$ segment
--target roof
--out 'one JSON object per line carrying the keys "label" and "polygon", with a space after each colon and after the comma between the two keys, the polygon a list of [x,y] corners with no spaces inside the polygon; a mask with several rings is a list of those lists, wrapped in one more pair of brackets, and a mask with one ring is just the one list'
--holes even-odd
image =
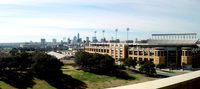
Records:
{"label": "roof", "polygon": [[177,33],[179,34],[152,34],[152,36],[158,36],[171,35],[197,35],[197,33],[179,33],[181,34]]}
{"label": "roof", "polygon": [[149,39],[148,42],[149,45],[196,45],[196,44],[198,40],[162,40],[156,39],[158,40],[154,39]]}
{"label": "roof", "polygon": [[61,59],[65,57],[66,55],[61,54],[53,51],[49,52],[46,54],[56,57],[57,59]]}

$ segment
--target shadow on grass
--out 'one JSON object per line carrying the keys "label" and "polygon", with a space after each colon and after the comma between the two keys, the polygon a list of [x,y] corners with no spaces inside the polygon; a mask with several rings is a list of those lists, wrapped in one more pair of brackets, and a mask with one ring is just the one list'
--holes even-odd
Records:
{"label": "shadow on grass", "polygon": [[68,75],[65,75],[61,73],[60,74],[48,75],[48,74],[44,77],[39,77],[36,75],[33,76],[32,73],[20,73],[11,71],[7,71],[3,73],[1,71],[0,76],[0,81],[2,81],[16,88],[21,89],[23,89],[32,88],[36,83],[33,81],[35,76],[37,78],[43,80],[44,80],[50,84],[52,86],[58,89],[83,89],[87,88],[87,85],[83,82],[79,80],[75,79]]}
{"label": "shadow on grass", "polygon": [[128,80],[132,80],[137,79],[135,77],[131,76],[126,72],[122,70],[115,69],[111,71],[99,71],[95,70],[89,71],[84,70],[84,71],[92,73],[99,75],[105,75],[118,78],[121,79]]}
{"label": "shadow on grass", "polygon": [[33,76],[31,74],[27,73],[19,73],[11,71],[7,71],[0,74],[2,75],[0,77],[1,77],[0,81],[2,81],[12,86],[17,88],[22,89],[32,88],[33,86],[34,84],[35,86],[35,82],[33,82]]}
{"label": "shadow on grass", "polygon": [[170,76],[168,76],[157,74],[153,75],[149,75],[145,73],[135,70],[129,70],[135,73],[146,75],[146,76],[154,78],[166,78]]}
{"label": "shadow on grass", "polygon": [[43,80],[44,80],[50,84],[52,86],[58,89],[86,89],[87,87],[87,85],[83,82],[79,80],[75,79],[68,75],[63,74],[61,73],[62,74],[57,74],[49,76],[41,77],[36,77]]}
{"label": "shadow on grass", "polygon": [[107,75],[110,76],[114,76],[121,79],[130,80],[135,80],[136,78],[132,76],[130,76],[127,72],[120,70],[116,70],[111,73]]}

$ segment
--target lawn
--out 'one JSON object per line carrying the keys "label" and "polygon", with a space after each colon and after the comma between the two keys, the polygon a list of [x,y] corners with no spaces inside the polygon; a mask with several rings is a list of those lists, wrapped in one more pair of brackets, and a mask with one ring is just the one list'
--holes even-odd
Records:
{"label": "lawn", "polygon": [[159,78],[146,77],[148,76],[140,74],[130,71],[131,70],[123,70],[130,76],[134,78],[129,80],[120,79],[116,77],[103,75],[97,75],[92,73],[81,71],[83,70],[77,70],[69,68],[70,69],[64,69],[63,72],[65,74],[71,75],[74,78],[82,81],[86,83],[88,88],[89,89],[101,89],[113,87],[126,85],[138,83],[148,81],[154,80]]}
{"label": "lawn", "polygon": [[[138,83],[148,81],[157,79],[158,78],[154,78],[148,77],[146,76],[141,74],[135,73],[129,70],[124,70],[128,75],[132,77],[132,79],[126,80],[111,76],[103,75],[97,75],[92,73],[81,71],[83,70],[77,70],[73,68],[65,68],[63,69],[62,69],[64,74],[69,75],[73,78],[81,81],[85,83],[88,89],[102,89],[112,87],[121,86],[125,85]],[[34,78],[33,82],[35,83],[32,87],[27,89],[56,89],[56,88],[49,84],[47,81]],[[0,81],[0,89],[18,89],[2,81]]]}

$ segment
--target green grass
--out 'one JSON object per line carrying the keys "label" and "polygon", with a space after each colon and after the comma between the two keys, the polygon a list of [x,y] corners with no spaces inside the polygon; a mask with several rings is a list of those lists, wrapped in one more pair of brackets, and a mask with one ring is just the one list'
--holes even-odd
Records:
{"label": "green grass", "polygon": [[[117,78],[117,77],[108,76],[104,75],[97,75],[92,73],[81,71],[83,70],[78,70],[71,68],[65,68],[64,70],[63,68],[63,73],[72,76],[74,78],[83,82],[87,85],[88,89],[101,89],[125,85],[138,83],[153,80],[157,79],[155,78],[146,77],[145,75],[138,74],[133,72],[129,70],[125,70],[125,72],[129,74],[129,76],[136,78],[134,79],[126,80]],[[35,84],[34,85],[32,88],[27,88],[30,89],[56,89],[56,88],[52,86],[47,82],[46,81],[35,78],[33,80]],[[2,81],[0,81],[0,89],[16,89],[16,88]]]}
{"label": "green grass", "polygon": [[0,89],[2,88],[3,89],[15,89],[15,88],[1,81],[0,82]]}
{"label": "green grass", "polygon": [[[36,83],[32,88],[27,88],[30,89],[57,89],[53,87],[45,81],[34,78],[36,79],[32,80]],[[6,82],[0,81],[0,89],[18,89],[10,85],[5,83]]]}
{"label": "green grass", "polygon": [[34,81],[36,84],[32,87],[34,88],[28,88],[31,89],[57,89],[53,87],[45,81],[44,80],[40,80],[35,78]]}
{"label": "green grass", "polygon": [[129,70],[125,70],[125,72],[129,74],[129,76],[136,78],[134,79],[128,80],[120,79],[115,77],[103,75],[98,75],[91,73],[82,71],[82,70],[66,69],[62,71],[64,72],[62,73],[70,75],[74,78],[82,81],[86,83],[88,87],[88,89],[101,89],[108,88],[112,87],[121,86],[125,85],[138,83],[152,80],[154,80],[157,78],[153,78],[147,77],[144,75],[139,74],[132,72]]}
{"label": "green grass", "polygon": [[66,70],[65,69],[64,74],[70,75],[74,78],[82,81],[94,82],[98,83],[99,82],[104,82],[108,80],[116,80],[116,78],[115,77],[111,77],[104,75],[97,75],[92,73],[81,71],[83,70]]}

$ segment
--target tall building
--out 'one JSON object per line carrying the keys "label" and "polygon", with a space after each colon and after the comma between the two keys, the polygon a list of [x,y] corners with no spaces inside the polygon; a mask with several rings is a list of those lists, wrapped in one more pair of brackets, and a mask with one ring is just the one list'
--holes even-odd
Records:
{"label": "tall building", "polygon": [[66,37],[63,37],[63,42],[66,42]]}
{"label": "tall building", "polygon": [[85,49],[86,52],[103,54],[107,54],[113,57],[117,61],[122,58],[128,58],[134,59],[140,61],[151,61],[155,63],[156,65],[160,64],[164,64],[168,66],[172,66],[175,65],[177,66],[186,65],[189,67],[191,67],[200,66],[200,45],[198,45],[198,40],[196,37],[197,34],[195,33],[188,33],[184,34],[152,34],[152,38],[150,39],[132,42],[127,44],[126,42],[122,43],[90,43],[89,46],[86,46]]}
{"label": "tall building", "polygon": [[77,41],[77,37],[75,35],[73,38],[73,44],[77,44],[78,42]]}
{"label": "tall building", "polygon": [[90,42],[89,37],[86,37],[86,43],[89,43]]}
{"label": "tall building", "polygon": [[41,41],[41,48],[46,48],[47,43],[46,45],[46,39],[42,38]]}
{"label": "tall building", "polygon": [[67,44],[71,44],[71,41],[69,37],[67,43]]}
{"label": "tall building", "polygon": [[77,37],[77,39],[80,39],[80,36],[78,32]]}
{"label": "tall building", "polygon": [[107,42],[105,38],[102,38],[101,41],[103,43]]}
{"label": "tall building", "polygon": [[54,38],[53,40],[52,38],[52,43],[55,44],[57,44],[57,40]]}
{"label": "tall building", "polygon": [[92,42],[95,42],[93,43],[98,42],[97,38],[96,37],[92,37]]}
{"label": "tall building", "polygon": [[77,37],[77,42],[79,45],[82,41],[82,38],[80,38],[80,34],[78,32]]}

